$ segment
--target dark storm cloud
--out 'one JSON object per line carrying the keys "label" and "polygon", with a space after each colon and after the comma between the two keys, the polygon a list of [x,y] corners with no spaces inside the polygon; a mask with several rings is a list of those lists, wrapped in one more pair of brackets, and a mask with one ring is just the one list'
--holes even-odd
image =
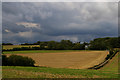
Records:
{"label": "dark storm cloud", "polygon": [[[56,40],[58,41],[62,39],[69,39],[73,41],[88,41],[96,37],[115,36],[117,36],[117,28],[118,30],[117,23],[117,3],[73,3],[65,3],[61,2],[55,3],[44,2],[38,3],[17,3],[13,2],[15,3],[3,3],[3,11],[2,9],[3,17],[3,41],[6,42],[22,43],[25,42],[34,42],[40,40],[44,41],[51,40]],[[29,26],[31,25],[40,25],[38,26]],[[19,25],[16,23],[20,23],[20,25]]]}

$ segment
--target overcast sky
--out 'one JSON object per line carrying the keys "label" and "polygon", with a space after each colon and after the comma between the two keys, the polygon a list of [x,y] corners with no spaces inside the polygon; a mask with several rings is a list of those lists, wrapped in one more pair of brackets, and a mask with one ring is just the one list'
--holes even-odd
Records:
{"label": "overcast sky", "polygon": [[16,44],[19,43],[23,43],[27,42],[32,43],[38,41],[48,41],[52,40],[59,41],[63,39],[68,40],[70,40],[74,42],[81,41],[87,41],[87,42],[95,38],[102,37],[114,37],[118,36],[118,11],[118,3],[105,3],[96,2],[98,3],[76,2],[49,2],[35,2],[37,3],[29,2],[3,2],[2,5],[2,22],[3,42],[8,42]]}

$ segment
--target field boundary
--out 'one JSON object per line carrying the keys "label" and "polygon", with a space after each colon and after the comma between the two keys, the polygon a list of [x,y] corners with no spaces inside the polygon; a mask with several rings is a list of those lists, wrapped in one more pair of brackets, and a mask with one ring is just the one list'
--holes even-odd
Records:
{"label": "field boundary", "polygon": [[[104,66],[116,55],[119,51],[116,51],[115,53],[111,55],[108,59],[106,59],[102,62],[99,64],[89,68],[87,69],[97,69],[95,70],[99,69]],[[110,52],[110,51],[109,50],[109,52]],[[109,55],[109,54],[108,53],[108,55]]]}

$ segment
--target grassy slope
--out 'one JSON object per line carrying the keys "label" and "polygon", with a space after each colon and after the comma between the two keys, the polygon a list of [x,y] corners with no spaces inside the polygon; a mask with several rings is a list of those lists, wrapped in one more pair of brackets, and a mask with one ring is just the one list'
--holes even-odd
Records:
{"label": "grassy slope", "polygon": [[118,54],[119,56],[118,52],[112,59],[112,60],[109,61],[108,64],[107,64],[103,67],[99,70],[105,71],[109,71],[113,72],[111,71],[118,72]]}
{"label": "grassy slope", "polygon": [[[69,77],[74,78],[116,78],[119,76],[113,71],[114,72],[105,71],[93,70],[89,70],[85,69],[87,70],[73,69],[69,69],[59,68],[55,68],[39,67],[18,67],[10,66],[12,67],[3,66],[3,78],[15,78],[15,77],[19,78],[17,77],[22,78],[27,78],[25,77],[30,78],[34,78],[32,77],[41,78],[52,78],[50,77],[55,78],[67,78],[65,77],[71,78]],[[28,73],[30,74],[27,74]]]}
{"label": "grassy slope", "polygon": [[[103,67],[100,69],[98,70],[103,71],[115,72],[114,73],[114,74],[119,73],[118,70],[119,69],[118,66],[118,58],[120,57],[118,57],[120,53],[118,55],[118,53],[113,57],[114,58],[107,63],[109,64],[107,64]],[[120,64],[120,63],[119,62],[119,64]]]}
{"label": "grassy slope", "polygon": [[3,78],[118,78],[118,63],[117,65],[118,57],[118,53],[109,63],[102,68],[98,70],[94,70],[82,69],[72,69],[56,68],[40,67],[22,67],[16,66],[18,67],[10,66],[3,66]]}
{"label": "grassy slope", "polygon": [[18,67],[10,66],[3,66],[3,78],[118,78],[118,63],[117,65],[118,57],[118,53],[109,63],[102,68],[98,70],[94,70],[82,69],[69,69],[59,68],[55,68],[39,67],[22,67],[16,66]]}

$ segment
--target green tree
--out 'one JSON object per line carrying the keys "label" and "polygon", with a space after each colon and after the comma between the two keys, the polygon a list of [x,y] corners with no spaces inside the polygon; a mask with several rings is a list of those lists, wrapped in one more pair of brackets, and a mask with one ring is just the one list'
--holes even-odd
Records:
{"label": "green tree", "polygon": [[7,61],[8,65],[9,66],[34,66],[35,61],[31,58],[21,56],[17,55],[12,55],[8,57],[8,63]]}
{"label": "green tree", "polygon": [[110,37],[112,38],[108,37],[104,37],[106,38],[97,38],[92,41],[90,41],[90,48],[89,46],[90,49],[101,50],[109,49],[109,50],[113,48],[120,48],[120,46],[119,39],[116,37]]}
{"label": "green tree", "polygon": [[47,45],[49,47],[47,49],[51,50],[55,50],[56,48],[56,46],[57,42],[53,41],[49,41]]}
{"label": "green tree", "polygon": [[61,47],[65,50],[71,50],[73,46],[73,43],[69,40],[61,40],[60,45],[61,43]]}
{"label": "green tree", "polygon": [[3,66],[7,66],[8,64],[8,59],[6,55],[2,55],[2,64]]}
{"label": "green tree", "polygon": [[80,50],[80,48],[81,44],[79,43],[75,43],[73,47],[71,48],[75,50]]}

